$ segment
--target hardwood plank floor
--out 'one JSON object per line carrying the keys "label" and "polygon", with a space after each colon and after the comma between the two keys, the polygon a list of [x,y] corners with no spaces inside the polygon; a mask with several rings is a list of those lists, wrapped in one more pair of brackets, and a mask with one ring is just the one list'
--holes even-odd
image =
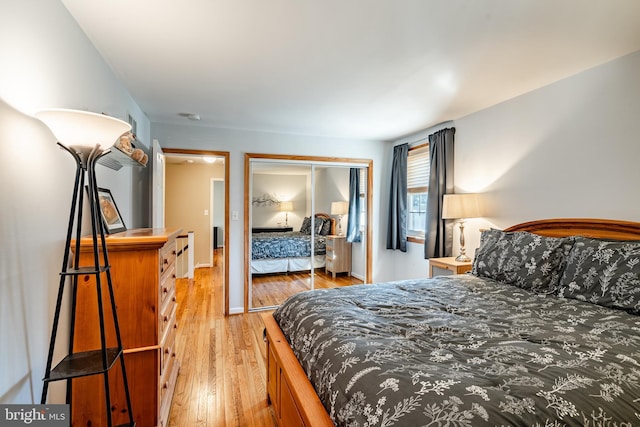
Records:
{"label": "hardwood plank floor", "polygon": [[[290,296],[303,291],[311,289],[311,277],[310,272],[292,272],[284,274],[275,274],[253,275],[252,280],[252,293],[251,295],[252,307],[266,307],[279,305]],[[326,274],[324,268],[315,269],[314,284],[315,289],[339,287],[363,283],[360,279],[343,274],[337,275],[335,279],[330,274]]]}
{"label": "hardwood plank floor", "polygon": [[[177,355],[181,365],[169,418],[168,427],[204,426],[208,427],[239,426],[271,427],[275,426],[266,398],[266,379],[265,346],[263,339],[263,323],[259,313],[250,313],[224,317],[222,309],[222,268],[221,251],[216,253],[214,268],[196,268],[194,280],[180,279],[176,281],[178,308],[178,329],[176,339]],[[316,287],[330,286],[331,277],[323,274],[315,281]],[[334,285],[351,284],[354,280],[341,277]],[[277,301],[282,301],[282,295],[276,297]]]}
{"label": "hardwood plank floor", "polygon": [[270,427],[275,426],[266,399],[265,346],[263,340],[263,324],[259,313],[253,313],[224,317],[222,309],[222,285],[221,268],[196,268],[194,280],[178,279],[176,283],[178,304],[178,330],[176,339],[177,355],[181,365],[168,423],[168,427],[203,426],[243,426]]}

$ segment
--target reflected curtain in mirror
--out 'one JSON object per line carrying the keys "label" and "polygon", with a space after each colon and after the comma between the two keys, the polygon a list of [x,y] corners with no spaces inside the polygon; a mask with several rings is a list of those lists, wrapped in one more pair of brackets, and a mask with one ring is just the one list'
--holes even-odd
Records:
{"label": "reflected curtain in mirror", "polygon": [[360,221],[360,216],[361,208],[360,203],[361,199],[360,196],[360,168],[350,168],[349,197],[348,217],[347,226],[347,233],[346,238],[348,242],[361,242],[360,229],[361,226]]}

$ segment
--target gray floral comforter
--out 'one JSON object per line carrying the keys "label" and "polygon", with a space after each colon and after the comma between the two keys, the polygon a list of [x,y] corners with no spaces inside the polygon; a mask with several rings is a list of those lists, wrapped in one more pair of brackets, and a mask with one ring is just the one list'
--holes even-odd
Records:
{"label": "gray floral comforter", "polygon": [[293,296],[273,313],[336,426],[600,426],[606,427],[640,426],[640,317],[580,301],[536,294],[488,279],[463,275],[303,292]]}
{"label": "gray floral comforter", "polygon": [[[311,235],[293,231],[295,232],[286,232],[256,233],[252,235],[252,259],[256,260],[263,259],[285,258],[298,257],[307,257],[311,256]],[[326,255],[326,236],[316,235],[314,238],[314,255]]]}

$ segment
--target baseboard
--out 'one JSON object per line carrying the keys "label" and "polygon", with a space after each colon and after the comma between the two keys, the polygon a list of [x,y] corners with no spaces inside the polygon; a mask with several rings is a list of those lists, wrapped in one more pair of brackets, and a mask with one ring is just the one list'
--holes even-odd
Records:
{"label": "baseboard", "polygon": [[351,276],[363,281],[364,283],[364,277],[362,275],[351,273]]}
{"label": "baseboard", "polygon": [[244,312],[244,307],[237,307],[235,308],[230,308],[229,310],[229,314],[243,314]]}

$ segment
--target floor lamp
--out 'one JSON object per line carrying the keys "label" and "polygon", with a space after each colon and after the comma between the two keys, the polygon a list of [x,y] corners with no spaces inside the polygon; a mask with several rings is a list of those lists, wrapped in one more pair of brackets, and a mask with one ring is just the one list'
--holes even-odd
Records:
{"label": "floor lamp", "polygon": [[443,200],[442,219],[459,219],[460,231],[460,253],[455,259],[456,261],[463,262],[468,262],[472,260],[465,254],[464,223],[465,219],[479,217],[479,212],[478,203],[476,194],[445,194]]}
{"label": "floor lamp", "polygon": [[[109,149],[120,136],[132,128],[128,123],[108,116],[84,111],[57,109],[38,112],[35,116],[46,124],[57,139],[59,146],[73,157],[76,163],[76,171],[57,299],[42,392],[41,403],[46,404],[49,382],[67,379],[67,403],[71,403],[71,379],[91,375],[102,375],[105,391],[107,426],[112,427],[111,402],[108,374],[110,368],[119,360],[120,362],[129,420],[128,426],[135,426],[126,374],[123,350],[118,323],[105,236],[105,231],[100,212],[95,170],[96,163],[99,158],[108,153]],[[76,299],[79,276],[95,275],[101,348],[83,352],[74,352],[74,338],[76,307]],[[71,285],[71,322],[68,354],[52,370],[52,362],[65,285]],[[93,265],[79,265],[84,199],[85,175],[93,249]],[[107,348],[105,328],[104,308],[109,302],[112,313],[117,344],[116,348]],[[101,277],[104,273],[106,277],[110,301],[103,301]],[[75,246],[73,250],[73,260],[69,264],[73,233],[75,232]]]}

